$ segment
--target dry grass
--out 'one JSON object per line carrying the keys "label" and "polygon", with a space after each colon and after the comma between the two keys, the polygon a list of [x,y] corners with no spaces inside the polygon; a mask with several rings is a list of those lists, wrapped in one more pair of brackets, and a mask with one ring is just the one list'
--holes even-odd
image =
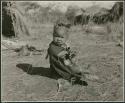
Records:
{"label": "dry grass", "polygon": [[108,32],[110,36],[109,39],[110,39],[117,42],[119,41],[123,41],[123,34],[124,36],[123,31],[123,23],[117,22],[115,23],[110,23],[106,24]]}
{"label": "dry grass", "polygon": [[[77,58],[78,58],[79,63],[80,67],[84,69],[86,65],[90,64],[90,68],[91,73],[98,75],[103,83],[94,82],[88,81],[89,86],[88,84],[87,88],[86,86],[75,85],[67,90],[62,92],[57,95],[57,98],[52,95],[57,93],[57,81],[49,77],[47,77],[48,73],[49,72],[43,73],[45,72],[45,68],[43,67],[49,67],[49,62],[45,60],[45,58],[46,52],[45,52],[40,56],[24,56],[20,57],[16,54],[11,51],[2,51],[2,100],[21,101],[21,100],[30,101],[44,101],[42,100],[48,101],[46,100],[53,101],[60,101],[58,100],[65,101],[91,101],[106,100],[113,101],[122,100],[122,94],[120,93],[122,89],[123,69],[122,64],[123,66],[123,61],[122,48],[120,48],[114,45],[114,42],[104,40],[103,35],[98,35],[94,33],[93,35],[87,35],[83,30],[81,26],[75,26],[71,28],[70,35],[70,40],[72,45],[78,52]],[[28,39],[22,41],[27,41],[36,47],[43,49],[47,49],[50,42],[51,42],[52,38],[53,25],[48,24],[44,25],[40,24],[34,24],[30,25],[29,24],[29,28],[32,35],[33,36]],[[32,64],[32,66],[36,69],[32,70],[37,73],[33,75],[26,73],[26,71],[27,67],[26,67],[22,69],[18,67],[15,65],[20,64],[25,65],[24,63]],[[40,69],[37,71],[38,67]],[[51,98],[51,100],[48,99]]]}
{"label": "dry grass", "polygon": [[105,39],[112,41],[119,42],[123,41],[123,21],[122,23],[120,22],[113,23],[109,22],[105,24],[98,25],[91,23],[88,24],[83,26],[83,30],[88,34],[93,34],[104,35],[105,37]]}
{"label": "dry grass", "polygon": [[98,25],[92,22],[90,22],[86,25],[83,25],[83,29],[86,33],[90,33],[102,35],[107,34],[107,28],[102,24]]}
{"label": "dry grass", "polygon": [[[123,48],[116,46],[116,41],[122,41],[123,33],[123,27],[122,23],[116,22],[118,23],[111,23],[100,25],[96,25],[92,22],[87,25],[83,26],[79,25],[71,27],[70,32],[70,37],[71,47],[78,52],[77,57],[78,65],[84,70],[87,65],[91,65],[88,68],[92,74],[99,76],[101,82],[96,82],[88,81],[88,86],[75,85],[71,87],[67,90],[62,92],[54,97],[57,92],[58,87],[57,86],[57,81],[50,76],[49,61],[45,60],[46,52],[47,47],[48,48],[49,44],[52,40],[53,28],[53,24],[48,23],[34,22],[27,18],[26,21],[27,27],[30,34],[27,38],[22,34],[18,41],[27,42],[33,46],[40,49],[45,50],[41,56],[37,55],[27,56],[18,56],[15,52],[7,50],[2,52],[2,65],[1,63],[2,78],[1,82],[2,86],[2,100],[5,101],[48,101],[46,100],[53,101],[82,101],[118,101],[118,100],[122,101],[123,97],[123,68]],[[26,63],[32,65],[33,69],[33,74],[27,73],[27,67]],[[22,68],[17,66],[19,64],[23,66]],[[48,99],[51,98],[51,100]]]}
{"label": "dry grass", "polygon": [[[87,81],[89,85],[85,86],[75,85],[67,90],[60,93],[56,97],[52,96],[57,93],[57,81],[52,78],[48,77],[49,72],[48,72],[47,68],[49,68],[49,62],[45,60],[46,50],[48,46],[52,39],[53,28],[53,24],[45,24],[32,22],[29,20],[27,20],[27,26],[31,36],[27,38],[23,37],[19,39],[19,41],[23,42],[27,42],[37,48],[45,50],[41,56],[36,55],[30,56],[18,56],[14,52],[10,51],[2,51],[2,100],[15,101],[22,101],[20,100],[29,101],[48,101],[46,100],[53,101],[60,101],[58,100],[65,101],[96,101],[101,100],[105,101],[106,100],[113,101],[122,100],[122,96],[123,96],[121,92],[123,89],[123,48],[116,46],[114,41],[103,38],[105,37],[109,38],[113,38],[114,34],[122,34],[121,24],[117,23],[110,23],[106,25],[97,25],[90,23],[85,27],[80,25],[76,26],[72,26],[70,30],[70,39],[72,47],[79,53],[77,55],[78,63],[83,70],[89,63],[90,67],[90,72],[99,76],[102,83]],[[28,74],[26,71],[27,67],[25,67],[25,63],[31,64],[36,69],[32,70],[37,74]],[[17,64],[22,64],[25,68],[16,67]],[[113,36],[109,37],[108,34],[113,34]],[[85,32],[87,27],[88,33]],[[108,26],[111,27],[112,28],[108,28]],[[107,27],[109,30],[108,32]]]}

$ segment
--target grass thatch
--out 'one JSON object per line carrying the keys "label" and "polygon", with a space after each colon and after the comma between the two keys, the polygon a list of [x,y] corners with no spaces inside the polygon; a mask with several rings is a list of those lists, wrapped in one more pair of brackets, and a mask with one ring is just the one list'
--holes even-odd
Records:
{"label": "grass thatch", "polygon": [[[3,25],[1,26],[3,26],[2,30],[3,28],[3,33],[1,33],[5,36],[8,36],[8,32],[12,31],[14,32],[10,34],[10,36],[21,37],[23,35],[30,35],[29,31],[27,27],[26,22],[24,18],[24,16],[18,8],[15,3],[16,2],[2,2],[2,7],[3,9],[2,14],[3,12],[2,21]],[[8,17],[8,23],[7,23],[6,19],[7,20]]]}
{"label": "grass thatch", "polygon": [[114,22],[119,20],[119,19],[123,14],[123,2],[116,2],[112,8],[113,9],[109,10],[110,14],[109,15],[112,21],[114,21]]}
{"label": "grass thatch", "polygon": [[[5,16],[9,18],[11,18],[10,23],[9,25],[7,24],[1,26],[3,26],[3,31],[8,33],[5,34],[6,35],[12,34],[8,28],[7,30],[6,27],[7,25],[9,29],[9,26],[13,26],[14,36],[21,37],[23,36],[23,40],[25,37],[25,35],[30,35],[34,38],[38,37],[36,35],[42,36],[40,32],[40,34],[36,34],[36,32],[32,30],[34,27],[38,29],[42,29],[46,30],[46,25],[53,25],[54,21],[61,16],[65,16],[57,10],[49,12],[51,9],[48,5],[48,8],[41,7],[38,5],[28,2],[22,2],[17,5],[17,3],[16,1],[14,5],[14,2],[2,2],[2,6],[5,3],[11,5],[9,6],[7,5],[4,7],[8,9],[4,9],[3,7],[3,20],[8,20],[10,19],[6,19]],[[113,37],[115,34],[120,35],[121,40],[123,36],[123,27],[122,29],[123,18],[122,13],[123,15],[123,2],[116,2],[112,8],[110,10],[103,8],[99,10],[97,7],[94,13],[95,13],[94,15],[90,15],[90,13],[87,13],[87,9],[85,10],[81,16],[80,24],[84,25],[83,26],[84,31],[88,32],[87,33],[108,34],[113,34],[113,36],[109,38],[115,38]],[[75,11],[75,9],[73,8],[69,8],[69,13],[67,10],[67,18],[68,16],[71,21],[73,25],[74,23],[75,17],[73,16]],[[54,31],[52,30],[47,30],[48,34],[52,33]],[[96,28],[101,25],[100,29]],[[41,24],[45,24],[44,25],[42,28]],[[118,21],[118,24],[114,22]],[[34,12],[29,12],[29,11],[33,11]],[[9,12],[8,14],[5,12]],[[94,9],[95,8],[91,9],[94,10]],[[88,11],[90,12],[92,10]],[[4,36],[4,33],[2,33],[3,34]],[[80,25],[79,27],[81,27]],[[30,34],[29,32],[30,30]]]}

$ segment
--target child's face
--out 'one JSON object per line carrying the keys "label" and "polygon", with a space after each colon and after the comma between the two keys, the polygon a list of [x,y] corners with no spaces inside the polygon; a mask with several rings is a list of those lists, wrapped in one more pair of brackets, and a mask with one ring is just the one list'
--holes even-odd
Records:
{"label": "child's face", "polygon": [[56,33],[61,36],[62,36],[62,40],[65,42],[68,40],[69,36],[68,31],[69,33],[69,28],[68,28],[64,26],[58,26],[56,29]]}
{"label": "child's face", "polygon": [[66,43],[67,39],[66,41],[65,38],[55,37],[53,39],[56,43],[61,45],[62,44]]}

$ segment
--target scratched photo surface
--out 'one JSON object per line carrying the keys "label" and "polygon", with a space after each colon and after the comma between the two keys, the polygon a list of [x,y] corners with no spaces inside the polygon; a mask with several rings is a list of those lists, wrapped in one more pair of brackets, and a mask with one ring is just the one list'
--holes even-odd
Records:
{"label": "scratched photo surface", "polygon": [[124,78],[123,57],[124,39],[124,22],[123,1],[115,2],[117,1],[2,1],[1,4],[1,59],[1,98],[3,102],[6,101],[123,101],[123,94],[124,86],[123,82]]}

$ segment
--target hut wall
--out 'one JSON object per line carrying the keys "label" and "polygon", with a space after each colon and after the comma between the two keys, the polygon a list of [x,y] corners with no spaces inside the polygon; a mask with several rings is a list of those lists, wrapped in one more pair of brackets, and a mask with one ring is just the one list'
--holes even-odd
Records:
{"label": "hut wall", "polygon": [[22,14],[22,13],[17,6],[15,2],[14,3],[8,2],[2,2],[2,34],[5,36],[9,37],[13,36],[18,37],[20,38],[29,36],[30,34],[26,24],[25,15]]}
{"label": "hut wall", "polygon": [[8,12],[10,11],[6,9],[8,8],[6,8],[8,4],[8,2],[2,2],[2,34],[7,37],[15,36],[14,27],[13,28],[13,23],[10,12]]}

